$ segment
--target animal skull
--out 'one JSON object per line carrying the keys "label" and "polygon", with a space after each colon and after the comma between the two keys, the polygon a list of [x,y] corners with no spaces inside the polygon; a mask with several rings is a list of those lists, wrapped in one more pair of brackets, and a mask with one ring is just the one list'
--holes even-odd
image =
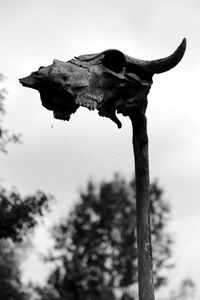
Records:
{"label": "animal skull", "polygon": [[79,106],[83,106],[91,110],[98,109],[99,115],[107,117],[114,121],[120,129],[121,123],[116,116],[116,112],[125,115],[129,115],[130,111],[141,112],[145,112],[147,102],[147,98],[152,82],[153,75],[167,71],[177,65],[183,56],[186,48],[186,41],[185,38],[174,53],[168,57],[161,59],[151,61],[139,60],[124,54],[117,50],[111,49],[97,54],[83,55],[75,58],[66,62],[54,60],[52,65],[45,67],[40,67],[38,71],[32,73],[27,77],[20,79],[20,82],[23,86],[32,88],[39,91],[42,103],[45,108],[53,111],[55,118],[63,120],[69,120],[71,114],[75,112]]}

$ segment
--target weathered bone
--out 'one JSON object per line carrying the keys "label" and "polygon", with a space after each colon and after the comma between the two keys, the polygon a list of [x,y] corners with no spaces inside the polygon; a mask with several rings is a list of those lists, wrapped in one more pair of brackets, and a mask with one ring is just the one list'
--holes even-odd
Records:
{"label": "weathered bone", "polygon": [[80,105],[92,110],[96,109],[99,111],[99,115],[107,117],[114,121],[120,129],[121,123],[116,116],[116,112],[124,115],[128,115],[130,110],[145,112],[148,94],[152,83],[152,78],[154,74],[165,72],[177,65],[183,56],[186,48],[186,41],[185,38],[174,53],[168,57],[161,59],[151,61],[139,60],[124,54],[120,51],[113,49],[107,50],[97,54],[83,55],[66,62],[54,60],[52,65],[45,67],[40,67],[38,71],[32,73],[27,77],[20,79],[20,83],[24,86],[38,90],[40,94],[42,105],[49,110],[53,110],[55,119],[70,120],[70,115],[76,111]]}

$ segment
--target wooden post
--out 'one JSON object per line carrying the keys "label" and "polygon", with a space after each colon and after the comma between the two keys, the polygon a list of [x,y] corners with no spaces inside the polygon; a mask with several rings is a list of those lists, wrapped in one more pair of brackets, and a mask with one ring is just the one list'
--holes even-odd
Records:
{"label": "wooden post", "polygon": [[149,190],[150,186],[149,181],[149,172],[148,149],[147,124],[145,115],[142,113],[134,114],[128,116],[131,120],[133,129],[133,146],[135,162],[136,191],[136,200],[137,222],[137,241],[138,263],[138,274],[139,296],[139,300],[154,300],[153,272],[151,239],[150,220]]}

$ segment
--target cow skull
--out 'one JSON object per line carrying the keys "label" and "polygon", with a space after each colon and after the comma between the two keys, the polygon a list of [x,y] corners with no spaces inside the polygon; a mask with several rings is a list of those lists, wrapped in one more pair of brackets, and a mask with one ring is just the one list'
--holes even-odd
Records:
{"label": "cow skull", "polygon": [[141,112],[145,112],[147,102],[147,98],[152,82],[153,75],[167,71],[177,65],[183,56],[186,48],[186,41],[185,38],[174,53],[168,57],[152,61],[138,60],[113,49],[96,54],[84,55],[80,56],[66,62],[54,60],[52,65],[45,67],[40,67],[38,71],[32,73],[27,77],[20,79],[20,83],[24,86],[38,90],[40,94],[42,105],[49,110],[52,110],[55,118],[63,120],[69,120],[71,114],[75,112],[79,106],[83,106],[91,110],[98,109],[99,115],[107,117],[114,121],[120,129],[121,123],[116,116],[116,112],[125,115],[129,115],[130,111]]}

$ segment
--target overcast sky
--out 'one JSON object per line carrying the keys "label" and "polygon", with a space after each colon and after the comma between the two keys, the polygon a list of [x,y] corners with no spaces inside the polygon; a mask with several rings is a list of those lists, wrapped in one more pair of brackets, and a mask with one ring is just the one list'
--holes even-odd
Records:
{"label": "overcast sky", "polygon": [[[15,186],[24,194],[32,193],[38,188],[55,195],[58,203],[46,221],[48,225],[68,211],[77,198],[77,189],[84,187],[88,179],[92,177],[98,182],[102,179],[110,179],[115,171],[119,171],[129,180],[133,172],[133,160],[131,140],[131,127],[128,118],[118,115],[124,126],[119,130],[115,124],[108,119],[99,117],[97,112],[90,112],[85,109],[79,109],[69,122],[54,120],[52,114],[41,106],[38,92],[24,88],[19,84],[18,79],[27,75],[42,65],[50,65],[54,59],[66,61],[77,55],[98,52],[111,48],[116,48],[135,58],[148,59],[156,59],[170,55],[186,36],[188,44],[185,56],[178,66],[172,70],[154,77],[154,82],[148,98],[149,102],[147,111],[150,146],[150,171],[152,179],[157,178],[165,191],[165,197],[170,201],[172,209],[171,229],[176,239],[174,254],[177,266],[170,276],[171,286],[175,285],[183,278],[189,276],[198,283],[200,272],[200,188],[200,162],[199,158],[200,148],[199,88],[200,72],[200,0],[139,0],[100,0],[64,0],[27,0],[7,1],[0,0],[1,55],[0,60],[0,70],[7,78],[0,84],[7,89],[5,125],[15,132],[22,132],[23,145],[9,147],[8,156],[0,155],[1,173],[1,183],[8,187]],[[34,255],[25,270],[25,278],[36,280],[45,278],[45,270]],[[37,249],[44,251],[48,241],[44,243],[47,237],[43,227],[36,233],[36,241],[39,245]]]}

